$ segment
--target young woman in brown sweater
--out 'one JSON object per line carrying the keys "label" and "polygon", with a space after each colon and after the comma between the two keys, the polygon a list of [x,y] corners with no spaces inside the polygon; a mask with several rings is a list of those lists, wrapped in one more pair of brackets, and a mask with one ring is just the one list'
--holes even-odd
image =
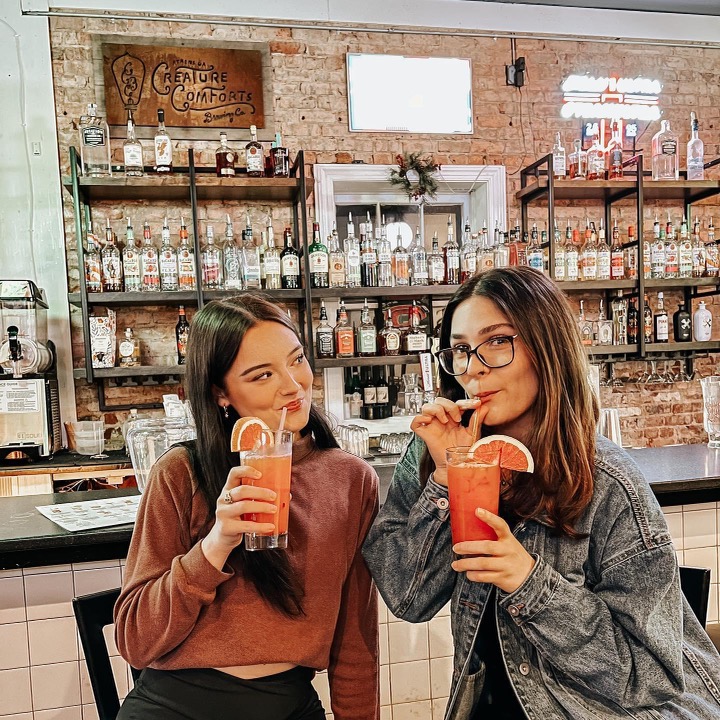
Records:
{"label": "young woman in brown sweater", "polygon": [[[197,441],[185,447],[174,447],[156,462],[142,500],[126,564],[123,588],[115,610],[116,643],[125,660],[143,672],[122,706],[118,720],[232,720],[324,720],[325,711],[311,683],[316,670],[328,668],[332,711],[337,720],[376,720],[379,716],[377,614],[376,592],[359,549],[377,511],[377,475],[365,462],[339,449],[327,422],[311,402],[313,376],[296,329],[282,309],[260,296],[250,294],[208,304],[195,315],[190,331],[186,372],[187,393],[197,428]],[[274,494],[269,490],[242,485],[242,478],[257,474],[252,468],[237,465],[237,454],[230,452],[230,433],[238,417],[258,416],[271,428],[277,428],[284,407],[286,411],[285,429],[294,433],[288,550],[247,551],[242,545],[245,532],[266,532],[270,527],[243,520],[244,513],[273,511]]]}

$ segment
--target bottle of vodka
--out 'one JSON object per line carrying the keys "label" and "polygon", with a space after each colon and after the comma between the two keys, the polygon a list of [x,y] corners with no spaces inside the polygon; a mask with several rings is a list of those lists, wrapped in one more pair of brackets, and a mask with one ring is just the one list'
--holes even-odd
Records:
{"label": "bottle of vodka", "polygon": [[413,240],[408,250],[410,265],[410,285],[428,285],[429,283],[427,260],[427,254],[421,238],[419,225]]}
{"label": "bottle of vodka", "polygon": [[259,253],[259,249],[254,243],[252,226],[249,214],[246,214],[246,226],[243,232],[242,263],[244,282],[245,289],[261,289],[261,270]]}
{"label": "bottle of vodka", "polygon": [[[387,233],[384,215],[379,230],[379,234],[377,251],[378,263],[378,286],[383,287],[393,287],[392,257],[391,245],[387,237]],[[378,230],[376,227],[376,234]]]}
{"label": "bottle of vodka", "polygon": [[275,244],[273,228],[268,218],[268,224],[266,230],[266,238],[267,246],[264,257],[265,283],[265,289],[272,290],[277,289],[281,289],[282,285],[281,278],[281,265],[280,252]]}
{"label": "bottle of vodka", "polygon": [[229,214],[226,214],[226,222],[224,240],[222,248],[222,255],[224,282],[224,288],[230,290],[237,290],[243,288],[243,268],[240,249],[235,240],[233,226]]}
{"label": "bottle of vodka", "polygon": [[206,230],[206,243],[201,252],[201,257],[203,289],[210,290],[218,290],[223,289],[223,266],[221,250],[215,244],[213,226],[208,224]]}
{"label": "bottle of vodka", "polygon": [[345,255],[346,277],[347,287],[361,287],[361,259],[360,244],[354,233],[354,223],[352,217],[352,213],[349,213],[347,229],[347,235],[344,248]]}
{"label": "bottle of vodka", "polygon": [[691,138],[687,145],[687,180],[704,180],[704,143],[699,137],[699,124],[698,119],[695,113],[691,111]]}

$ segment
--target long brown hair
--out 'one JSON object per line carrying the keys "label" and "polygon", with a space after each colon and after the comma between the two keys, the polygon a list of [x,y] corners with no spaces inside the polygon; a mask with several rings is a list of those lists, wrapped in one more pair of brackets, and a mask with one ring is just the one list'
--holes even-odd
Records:
{"label": "long brown hair", "polygon": [[[194,462],[198,487],[208,505],[208,523],[214,516],[217,500],[232,466],[237,464],[237,456],[230,452],[230,438],[233,425],[239,416],[232,407],[228,408],[229,417],[225,418],[213,395],[213,386],[224,390],[226,376],[239,350],[246,332],[259,322],[275,322],[288,328],[300,339],[299,332],[283,308],[260,294],[249,293],[209,303],[194,316],[188,337],[185,385],[187,395],[197,428]],[[267,550],[260,553],[248,552],[240,547],[234,550],[231,557],[241,565],[244,576],[252,582],[260,595],[270,604],[289,616],[302,615],[302,586],[289,563],[287,553],[281,550]],[[312,433],[318,448],[338,447],[330,426],[323,414],[313,404],[308,423],[301,434]]]}
{"label": "long brown hair", "polygon": [[[509,509],[520,518],[535,518],[547,523],[558,533],[577,538],[574,525],[592,497],[596,428],[599,411],[598,403],[588,381],[588,363],[572,311],[563,293],[555,283],[540,273],[528,267],[493,268],[464,282],[449,302],[442,318],[440,348],[449,348],[453,315],[460,304],[471,297],[482,296],[494,302],[514,327],[527,350],[538,377],[539,390],[533,409],[535,435],[527,442],[535,460],[534,474],[518,474],[503,498]],[[464,391],[457,379],[440,369],[440,395],[455,401],[464,397]],[[426,450],[419,465],[421,478],[424,482],[435,465]]]}

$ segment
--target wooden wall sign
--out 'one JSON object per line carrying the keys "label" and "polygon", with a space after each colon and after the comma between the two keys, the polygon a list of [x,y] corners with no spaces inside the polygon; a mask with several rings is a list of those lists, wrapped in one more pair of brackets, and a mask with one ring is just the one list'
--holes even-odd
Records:
{"label": "wooden wall sign", "polygon": [[157,109],[164,109],[166,125],[170,127],[235,128],[264,127],[261,51],[175,46],[103,44],[103,63],[108,123],[112,125],[124,125],[127,121],[127,108],[132,108],[136,126],[153,126],[157,124]]}

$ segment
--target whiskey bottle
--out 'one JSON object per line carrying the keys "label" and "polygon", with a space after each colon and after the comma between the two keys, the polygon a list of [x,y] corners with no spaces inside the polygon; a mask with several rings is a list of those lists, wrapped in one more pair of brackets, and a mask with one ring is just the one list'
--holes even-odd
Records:
{"label": "whiskey bottle", "polygon": [[362,357],[369,357],[377,355],[377,331],[368,306],[367,299],[365,299],[361,314],[361,323],[358,328],[357,335],[357,354]]}
{"label": "whiskey bottle", "polygon": [[353,329],[349,321],[346,308],[343,299],[340,304],[338,321],[334,329],[336,356],[338,358],[349,358],[354,357],[355,351],[355,341]]}
{"label": "whiskey bottle", "polygon": [[84,254],[85,268],[85,285],[87,293],[97,293],[102,292],[102,263],[97,238],[94,234],[88,232],[87,239],[87,249]]}
{"label": "whiskey bottle", "polygon": [[624,249],[620,240],[620,232],[616,219],[615,221],[612,233],[612,244],[610,250],[610,275],[612,280],[621,280],[625,278],[625,254]]}
{"label": "whiskey bottle", "polygon": [[600,139],[598,135],[594,140],[591,146],[587,152],[587,180],[591,181],[598,180],[602,180],[605,178],[606,156],[605,150],[600,143]]}
{"label": "whiskey bottle", "polygon": [[126,292],[137,292],[142,290],[140,266],[140,252],[134,236],[134,229],[128,216],[127,221],[125,245],[122,254],[124,285]]}
{"label": "whiskey bottle", "polygon": [[335,357],[335,353],[334,334],[333,329],[329,324],[324,300],[321,300],[320,313],[319,317],[320,321],[316,331],[316,350],[318,358],[331,358]]}
{"label": "whiskey bottle", "polygon": [[280,255],[281,263],[281,284],[283,289],[301,289],[300,270],[300,254],[294,246],[291,229],[287,227],[284,232],[284,247]]}
{"label": "whiskey bottle", "polygon": [[612,134],[607,149],[607,175],[609,180],[621,180],[623,177],[623,144],[618,121],[614,120],[612,124]]}
{"label": "whiskey bottle", "polygon": [[127,137],[123,144],[123,154],[125,175],[131,177],[138,177],[142,176],[144,170],[142,145],[136,137],[135,128],[133,120],[132,112],[129,108],[127,111]]}
{"label": "whiskey bottle", "polygon": [[308,249],[308,253],[310,269],[310,283],[312,288],[325,288],[329,287],[329,258],[328,249],[322,242],[320,235],[319,223],[315,222],[313,225],[313,240]]}
{"label": "whiskey bottle", "polygon": [[282,146],[281,135],[278,131],[275,136],[275,141],[274,146],[271,150],[272,161],[274,177],[279,178],[288,178],[290,175],[289,150]]}
{"label": "whiskey bottle", "polygon": [[264,174],[264,158],[262,145],[257,141],[257,129],[255,125],[250,126],[251,139],[245,147],[245,151],[247,174],[250,177],[262,177]]}
{"label": "whiskey bottle", "polygon": [[668,342],[669,336],[669,329],[668,316],[664,306],[664,296],[663,292],[658,292],[657,299],[657,309],[654,315],[654,338],[656,343],[664,343]]}
{"label": "whiskey bottle", "polygon": [[111,168],[109,134],[109,129],[104,117],[97,115],[97,104],[91,103],[87,107],[87,114],[81,116],[79,124],[79,139],[82,175],[92,177],[112,176]]}
{"label": "whiskey bottle", "polygon": [[401,346],[401,332],[393,326],[392,313],[388,308],[386,318],[385,325],[378,335],[379,353],[384,356],[395,356],[399,355]]}
{"label": "whiskey bottle", "polygon": [[178,281],[179,289],[184,291],[196,289],[196,275],[195,252],[193,245],[189,241],[188,232],[182,215],[179,234],[180,242],[178,249]]}
{"label": "whiskey bottle", "polygon": [[361,285],[364,287],[378,287],[378,275],[377,270],[378,260],[372,237],[372,227],[371,223],[360,223],[360,240],[361,262],[360,266],[361,276]]}
{"label": "whiskey bottle", "polygon": [[250,216],[246,213],[246,225],[242,235],[243,242],[242,253],[242,266],[244,285],[245,289],[261,289],[261,268],[259,247],[255,244]]}
{"label": "whiskey bottle", "polygon": [[427,336],[420,326],[419,312],[415,300],[413,300],[410,315],[410,326],[403,339],[404,348],[407,353],[425,352],[427,348]]}
{"label": "whiskey bottle", "polygon": [[265,289],[271,290],[276,289],[281,289],[282,285],[281,278],[281,265],[280,252],[275,245],[274,236],[274,232],[269,218],[266,230],[267,242],[267,247],[264,256],[265,280]]}
{"label": "whiskey bottle", "polygon": [[383,215],[381,228],[376,228],[376,233],[378,233],[377,242],[378,264],[378,287],[393,287],[392,254],[390,243],[387,237],[387,231]]}
{"label": "whiskey bottle", "polygon": [[420,229],[418,225],[413,241],[408,249],[409,260],[410,264],[410,285],[429,285],[427,259],[427,255],[420,233]]}
{"label": "whiskey bottle", "polygon": [[408,253],[403,244],[401,232],[398,232],[396,239],[396,246],[392,254],[391,262],[395,285],[401,287],[408,286],[410,281],[409,258]]}
{"label": "whiskey bottle", "polygon": [[180,305],[178,321],[175,328],[178,365],[184,365],[186,361],[187,343],[190,326],[187,320],[184,306]]}
{"label": "whiskey bottle", "polygon": [[587,175],[587,153],[582,147],[582,140],[575,140],[573,144],[574,146],[573,152],[569,156],[569,175],[570,179],[585,179]]}
{"label": "whiskey bottle", "polygon": [[552,149],[553,169],[554,179],[564,179],[566,175],[566,152],[561,140],[561,133],[557,131],[556,136],[555,144]]}
{"label": "whiskey bottle", "polygon": [[236,165],[238,157],[237,152],[228,146],[227,139],[227,133],[220,131],[220,145],[216,150],[215,154],[216,162],[216,173],[218,177],[234,177],[236,174]]}
{"label": "whiskey bottle", "polygon": [[160,284],[162,291],[175,291],[179,290],[177,253],[171,244],[169,227],[167,218],[165,216],[162,231],[162,237],[159,255]]}
{"label": "whiskey bottle", "polygon": [[347,287],[360,287],[362,283],[361,268],[361,261],[360,244],[354,233],[354,223],[352,217],[352,213],[349,212],[347,230],[347,235],[344,246],[346,270],[346,277]]}
{"label": "whiskey bottle", "polygon": [[233,226],[229,214],[226,214],[226,222],[224,239],[222,249],[222,253],[224,288],[230,290],[238,290],[243,288],[243,266],[241,258],[241,252],[235,241]]}
{"label": "whiskey bottle", "polygon": [[672,131],[669,120],[661,120],[661,130],[652,137],[652,180],[679,180],[678,144],[678,136]]}
{"label": "whiskey bottle", "polygon": [[157,113],[158,119],[158,128],[155,134],[154,139],[155,171],[159,173],[172,173],[173,157],[172,143],[165,127],[164,110],[158,109]]}
{"label": "whiskey bottle", "polygon": [[329,266],[329,286],[335,288],[340,287],[344,287],[346,283],[346,276],[345,255],[341,249],[335,224],[333,224],[333,229],[332,233],[328,238]]}
{"label": "whiskey bottle", "polygon": [[142,290],[148,292],[160,292],[159,254],[153,243],[149,224],[146,220],[143,227],[143,242],[140,259],[142,283]]}
{"label": "whiskey bottle", "polygon": [[134,337],[132,328],[127,327],[124,334],[124,338],[120,341],[118,346],[119,364],[122,367],[131,367],[140,365],[140,350],[138,338]]}
{"label": "whiskey bottle", "polygon": [[695,112],[691,112],[691,138],[687,145],[687,181],[704,180],[704,142],[698,137],[699,123]]}
{"label": "whiskey bottle", "polygon": [[106,221],[106,239],[105,244],[101,252],[102,272],[102,286],[104,292],[120,292],[123,290],[122,275],[122,267],[120,253],[115,242],[115,236],[108,217]]}
{"label": "whiskey bottle", "polygon": [[214,236],[214,230],[213,226],[208,224],[206,228],[206,243],[201,252],[202,280],[203,289],[208,290],[218,290],[222,289],[224,284],[222,254],[219,248],[215,245]]}
{"label": "whiskey bottle", "polygon": [[459,284],[460,280],[460,253],[459,248],[454,238],[454,230],[453,217],[449,214],[447,225],[447,237],[446,242],[443,248],[443,257],[445,274],[444,277],[444,284],[453,285]]}

